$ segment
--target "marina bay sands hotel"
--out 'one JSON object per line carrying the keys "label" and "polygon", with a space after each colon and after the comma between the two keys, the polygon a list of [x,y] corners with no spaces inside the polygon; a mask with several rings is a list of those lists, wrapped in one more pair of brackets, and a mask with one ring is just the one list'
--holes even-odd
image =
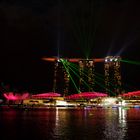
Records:
{"label": "marina bay sands hotel", "polygon": [[[96,85],[98,84],[104,90],[101,90],[111,96],[116,96],[120,94],[121,94],[122,90],[121,84],[122,86],[121,77],[121,69],[120,71],[121,65],[121,57],[119,56],[108,56],[104,58],[87,59],[75,58],[49,58],[46,57],[42,58],[43,60],[51,62],[54,62],[54,69],[53,90],[54,92],[58,92],[61,88],[62,89],[61,92],[63,92],[63,95],[69,95],[72,84],[73,86],[76,90],[76,92],[80,93],[81,92],[85,92],[90,91],[88,92],[96,91]],[[98,74],[98,72],[96,72],[96,63],[103,63],[103,69],[104,73],[102,74]],[[99,79],[103,81],[103,84],[101,84],[96,81],[96,77],[101,78]]]}

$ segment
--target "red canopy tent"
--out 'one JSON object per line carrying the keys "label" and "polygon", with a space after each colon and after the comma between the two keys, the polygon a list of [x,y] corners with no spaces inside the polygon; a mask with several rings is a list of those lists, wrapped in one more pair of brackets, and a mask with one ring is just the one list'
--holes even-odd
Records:
{"label": "red canopy tent", "polygon": [[61,95],[62,94],[51,92],[47,92],[49,93],[44,93],[33,95],[32,94],[32,98],[39,99],[47,99],[45,98],[49,99],[47,98],[60,97]]}
{"label": "red canopy tent", "polygon": [[126,97],[139,96],[140,96],[140,91],[134,91],[132,92],[125,93],[119,96]]}
{"label": "red canopy tent", "polygon": [[94,92],[84,92],[77,94],[73,94],[66,97],[66,99],[82,99],[80,98],[86,99],[90,99],[100,97],[107,97],[108,95],[104,93]]}

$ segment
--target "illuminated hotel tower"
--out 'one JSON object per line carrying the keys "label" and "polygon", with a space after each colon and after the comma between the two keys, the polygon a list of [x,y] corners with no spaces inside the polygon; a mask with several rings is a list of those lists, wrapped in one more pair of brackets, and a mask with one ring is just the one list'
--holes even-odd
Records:
{"label": "illuminated hotel tower", "polygon": [[120,56],[107,56],[105,59],[104,69],[105,71],[105,81],[106,93],[107,93],[111,96],[115,96],[121,93],[121,77],[120,64],[120,60],[121,60]]}
{"label": "illuminated hotel tower", "polygon": [[[70,81],[69,76],[69,71],[68,67],[67,66],[64,67],[64,66],[62,62],[59,61],[61,60],[56,60],[58,61],[55,61],[54,69],[54,73],[53,88],[53,92],[58,92],[63,93],[63,97],[64,96],[68,95],[69,87],[69,79]],[[67,67],[66,69],[65,67],[66,67]]]}
{"label": "illuminated hotel tower", "polygon": [[93,90],[95,82],[94,70],[95,72],[94,66],[94,62],[93,60],[89,60],[83,59],[84,60],[80,60],[79,63],[79,77],[80,75],[79,82],[79,89],[81,92],[88,91],[93,91],[94,89]]}

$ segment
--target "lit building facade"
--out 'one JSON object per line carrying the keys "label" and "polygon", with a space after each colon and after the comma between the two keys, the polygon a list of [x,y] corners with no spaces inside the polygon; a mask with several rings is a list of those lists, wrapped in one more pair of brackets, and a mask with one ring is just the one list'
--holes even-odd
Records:
{"label": "lit building facade", "polygon": [[122,86],[121,79],[121,64],[120,66],[121,57],[119,56],[107,56],[105,59],[104,67],[105,75],[105,85],[106,93],[107,93],[111,96],[115,96],[121,94],[121,84]]}
{"label": "lit building facade", "polygon": [[[53,88],[53,92],[57,92],[63,94],[63,96],[67,96],[71,90],[70,91],[71,86],[70,83],[77,81],[75,80],[78,76],[79,81],[78,83],[74,83],[76,88],[77,85],[77,92],[85,92],[90,91],[88,92],[96,91],[95,86],[97,82],[95,80],[95,69],[96,63],[101,62],[103,63],[104,67],[104,71],[103,75],[104,79],[104,86],[103,84],[101,88],[104,88],[106,93],[111,96],[116,96],[120,94],[121,94],[121,84],[122,86],[121,79],[121,57],[119,56],[108,56],[103,59],[77,59],[73,58],[69,59],[54,59],[55,64],[54,67],[54,73]],[[71,75],[72,71],[71,69],[69,65],[71,63],[75,63],[77,66],[77,75]],[[49,60],[53,61],[50,59],[49,59]]]}

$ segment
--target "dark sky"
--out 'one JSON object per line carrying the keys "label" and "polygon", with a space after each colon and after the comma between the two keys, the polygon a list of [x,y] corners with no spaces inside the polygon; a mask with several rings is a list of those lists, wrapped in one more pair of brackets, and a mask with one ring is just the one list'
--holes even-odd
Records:
{"label": "dark sky", "polygon": [[[140,3],[136,0],[31,0],[3,0],[0,4],[0,65],[1,63],[0,72],[0,79],[3,84],[9,86],[12,88],[23,90],[43,90],[49,91],[52,87],[52,82],[51,78],[53,74],[52,68],[53,64],[41,60],[42,56],[53,57],[58,55],[58,47],[59,49],[59,55],[63,57],[77,57],[86,58],[87,53],[90,58],[103,58],[108,55],[119,55],[124,59],[136,61],[140,61],[139,51],[140,45]],[[122,76],[126,86],[132,90],[140,89],[140,73],[139,75],[140,65],[123,64],[122,69]]]}

